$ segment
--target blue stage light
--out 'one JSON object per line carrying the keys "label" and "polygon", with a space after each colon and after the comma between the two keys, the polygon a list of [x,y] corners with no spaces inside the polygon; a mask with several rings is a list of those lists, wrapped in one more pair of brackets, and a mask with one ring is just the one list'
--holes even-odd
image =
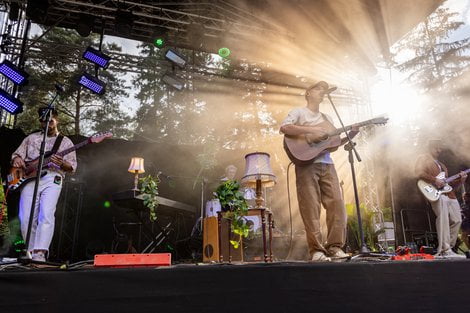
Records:
{"label": "blue stage light", "polygon": [[5,59],[1,64],[0,62],[0,73],[7,77],[8,79],[12,80],[15,84],[19,85],[23,85],[27,82],[27,78],[30,76],[24,71],[19,69],[18,67],[8,60]]}
{"label": "blue stage light", "polygon": [[184,82],[179,79],[175,76],[167,73],[162,78],[163,81],[167,84],[177,89],[178,90],[182,90],[184,87]]}
{"label": "blue stage light", "polygon": [[83,58],[103,68],[107,68],[109,65],[111,59],[112,58],[108,56],[102,53],[102,52],[91,47],[88,47],[83,54]]}
{"label": "blue stage light", "polygon": [[168,49],[165,55],[165,58],[172,62],[181,68],[184,68],[186,64],[186,61],[184,56],[171,49]]}
{"label": "blue stage light", "polygon": [[99,94],[100,95],[104,94],[105,90],[106,83],[91,75],[85,72],[80,77],[78,81],[79,84],[95,93]]}
{"label": "blue stage light", "polygon": [[0,89],[0,107],[12,114],[17,114],[23,112],[23,103],[19,100],[8,93],[2,89]]}

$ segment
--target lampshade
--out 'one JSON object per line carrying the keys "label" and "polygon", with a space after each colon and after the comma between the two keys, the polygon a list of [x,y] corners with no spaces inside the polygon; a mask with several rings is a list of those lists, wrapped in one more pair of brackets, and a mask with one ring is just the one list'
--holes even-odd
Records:
{"label": "lampshade", "polygon": [[145,172],[144,165],[144,159],[139,157],[132,157],[130,165],[128,171],[132,173],[139,174],[143,173]]}
{"label": "lampshade", "polygon": [[270,166],[270,154],[263,152],[256,152],[254,153],[250,153],[245,156],[246,163],[244,176],[241,180],[242,184],[249,187],[256,187],[256,181],[260,180],[262,185],[265,187],[273,187],[276,181],[276,177],[273,172]]}

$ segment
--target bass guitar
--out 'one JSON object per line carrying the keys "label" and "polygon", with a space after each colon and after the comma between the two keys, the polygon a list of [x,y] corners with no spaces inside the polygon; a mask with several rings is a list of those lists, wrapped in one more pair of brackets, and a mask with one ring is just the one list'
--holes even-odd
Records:
{"label": "bass guitar", "polygon": [[[34,159],[34,160],[27,162],[25,168],[19,167],[12,167],[7,177],[8,191],[12,191],[19,190],[27,183],[32,180],[36,179],[38,172],[37,167],[38,169],[39,158]],[[112,137],[112,132],[106,132],[93,135],[86,140],[56,154],[62,157],[90,143],[98,143],[104,140],[104,139]],[[50,151],[46,152],[44,160],[42,169],[46,169],[49,165],[52,154]],[[42,171],[39,175],[43,176],[48,172]]]}
{"label": "bass guitar", "polygon": [[[344,132],[343,128],[334,128],[330,123],[325,121],[314,126],[322,127],[327,132],[327,136],[325,139],[318,141],[311,134],[307,134],[295,136],[287,135],[284,136],[284,149],[292,162],[297,165],[305,165],[311,163],[312,160],[325,151],[330,151],[335,149],[341,145],[341,139],[339,135]],[[378,117],[355,124],[354,125],[361,127],[368,125],[385,125],[389,119],[385,117]],[[353,125],[345,126],[345,131],[348,131],[352,129]]]}
{"label": "bass guitar", "polygon": [[[423,195],[424,195],[426,199],[432,202],[434,202],[438,200],[442,194],[451,192],[453,190],[449,183],[460,177],[460,173],[447,178],[442,177],[442,178],[438,175],[436,178],[444,179],[445,183],[445,184],[442,188],[438,188],[432,184],[420,179],[417,183],[418,188]],[[470,169],[468,169],[463,172],[468,173],[469,173]]]}

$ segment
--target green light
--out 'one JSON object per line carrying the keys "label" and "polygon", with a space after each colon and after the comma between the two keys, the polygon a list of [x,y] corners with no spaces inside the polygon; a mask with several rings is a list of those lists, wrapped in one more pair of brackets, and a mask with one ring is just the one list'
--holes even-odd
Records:
{"label": "green light", "polygon": [[219,56],[223,57],[221,58],[226,58],[230,56],[231,52],[229,48],[223,47],[224,48],[220,48],[218,51]]}
{"label": "green light", "polygon": [[156,38],[154,41],[154,45],[159,48],[163,47],[165,42],[163,38],[159,37],[160,38]]}
{"label": "green light", "polygon": [[14,251],[18,253],[20,253],[23,249],[23,247],[25,243],[23,239],[18,239],[13,242]]}
{"label": "green light", "polygon": [[110,201],[105,201],[103,205],[104,205],[105,208],[110,208],[111,206],[111,205]]}

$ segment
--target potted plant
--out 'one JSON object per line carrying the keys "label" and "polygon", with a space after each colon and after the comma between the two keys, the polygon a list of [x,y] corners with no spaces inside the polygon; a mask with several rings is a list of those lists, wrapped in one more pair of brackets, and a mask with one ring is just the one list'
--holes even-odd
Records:
{"label": "potted plant", "polygon": [[248,214],[248,206],[243,194],[240,190],[240,185],[237,181],[231,180],[227,180],[218,187],[214,193],[214,194],[219,201],[221,206],[223,218],[229,219],[231,222],[231,229],[234,234],[239,235],[239,240],[230,240],[230,242],[235,249],[239,247],[242,237],[248,237],[250,229],[246,222],[245,216]]}
{"label": "potted plant", "polygon": [[139,179],[141,184],[140,191],[143,196],[143,203],[149,210],[149,217],[152,222],[156,220],[157,218],[155,209],[157,208],[159,203],[157,198],[158,194],[158,185],[160,181],[159,176],[153,176],[149,175]]}

